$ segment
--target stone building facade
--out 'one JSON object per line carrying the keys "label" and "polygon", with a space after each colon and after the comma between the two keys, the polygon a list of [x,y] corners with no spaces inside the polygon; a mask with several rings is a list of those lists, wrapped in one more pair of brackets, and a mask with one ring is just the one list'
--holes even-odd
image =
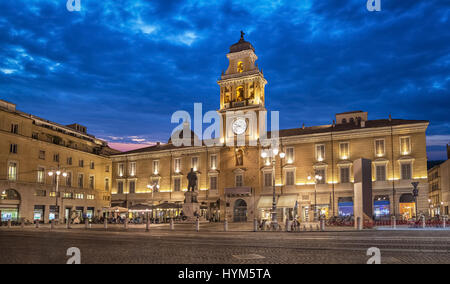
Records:
{"label": "stone building facade", "polygon": [[237,44],[232,45],[228,54],[229,66],[218,82],[220,89],[220,107],[218,113],[222,120],[221,134],[215,146],[207,146],[177,147],[171,142],[129,152],[112,155],[112,204],[133,208],[152,208],[153,217],[175,216],[179,214],[187,184],[186,176],[192,167],[199,176],[199,200],[202,204],[202,213],[205,217],[239,222],[254,219],[269,219],[273,200],[273,189],[275,185],[277,207],[280,219],[297,217],[304,221],[312,220],[312,211],[327,217],[353,215],[353,161],[362,158],[371,159],[373,169],[374,216],[380,219],[394,215],[408,219],[415,215],[415,201],[412,195],[412,181],[419,181],[418,211],[426,213],[428,194],[426,145],[425,132],[428,126],[428,121],[392,119],[369,120],[367,112],[359,111],[336,114],[332,124],[319,126],[280,130],[277,149],[287,155],[283,158],[276,156],[275,171],[269,158],[262,158],[262,153],[266,151],[260,126],[266,124],[265,91],[266,79],[256,63],[257,58],[254,47],[242,37]]}
{"label": "stone building facade", "polygon": [[[14,104],[0,100],[0,208],[2,220],[26,218],[29,222],[37,219],[44,223],[54,218],[62,220],[69,215],[88,216],[98,216],[102,214],[102,208],[110,206],[112,177],[111,173],[112,165],[109,155],[118,152],[109,148],[106,142],[87,134],[86,127],[76,124],[65,126],[19,111]],[[56,192],[57,170],[60,174],[58,182],[58,193]],[[52,172],[53,176],[48,175]]]}
{"label": "stone building facade", "polygon": [[447,217],[449,213],[450,199],[450,145],[447,145],[447,160],[444,162],[431,168],[428,172],[429,188],[430,190],[428,203],[429,211],[432,216],[441,215],[447,215]]}

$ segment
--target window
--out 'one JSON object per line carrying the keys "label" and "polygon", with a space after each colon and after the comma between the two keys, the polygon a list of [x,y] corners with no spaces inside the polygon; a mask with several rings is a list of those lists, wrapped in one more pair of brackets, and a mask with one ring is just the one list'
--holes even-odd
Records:
{"label": "window", "polygon": [[153,171],[154,175],[160,174],[159,173],[159,160],[154,160],[153,163]]}
{"label": "window", "polygon": [[325,158],[325,145],[321,144],[323,145],[316,145],[316,160],[320,162],[324,160]]}
{"label": "window", "polygon": [[134,194],[136,189],[136,184],[134,180],[133,180],[129,182],[129,193]]}
{"label": "window", "polygon": [[46,191],[44,190],[36,190],[35,192],[35,196],[41,197],[45,197],[46,195]]}
{"label": "window", "polygon": [[375,140],[375,153],[376,157],[383,157],[385,154],[385,140],[383,139],[379,139]]}
{"label": "window", "polygon": [[386,181],[386,165],[376,165],[376,181]]}
{"label": "window", "polygon": [[124,185],[123,181],[118,181],[118,194],[123,194],[124,189]]}
{"label": "window", "polygon": [[210,165],[212,170],[216,170],[217,168],[217,155],[211,155],[210,160]]}
{"label": "window", "polygon": [[39,159],[44,160],[45,160],[45,158],[46,152],[41,150],[39,152]]}
{"label": "window", "polygon": [[130,176],[132,176],[132,177],[136,175],[136,162],[132,162],[131,164],[130,162]]}
{"label": "window", "polygon": [[192,157],[191,164],[191,169],[192,167],[194,171],[197,171],[198,169],[198,157]]}
{"label": "window", "polygon": [[215,176],[211,176],[210,179],[210,190],[215,190],[219,189],[217,187],[217,178],[219,177]]}
{"label": "window", "polygon": [[91,161],[90,164],[90,169],[95,169],[95,162]]}
{"label": "window", "polygon": [[73,193],[71,192],[66,192],[63,194],[63,198],[68,199],[73,199]]}
{"label": "window", "polygon": [[181,160],[180,158],[176,158],[174,161],[174,170],[177,174],[178,173],[181,171]]}
{"label": "window", "polygon": [[105,191],[109,191],[109,179],[107,178],[105,178]]}
{"label": "window", "polygon": [[71,187],[72,185],[72,173],[70,172],[68,172],[66,178],[66,186]]}
{"label": "window", "polygon": [[291,186],[295,185],[295,171],[293,170],[288,170],[290,171],[286,171],[286,186]]}
{"label": "window", "polygon": [[343,143],[338,144],[340,145],[339,150],[340,148],[340,158],[344,160],[345,160],[349,159],[350,155],[349,148],[349,143],[347,142]]}
{"label": "window", "polygon": [[410,137],[401,137],[400,140],[400,144],[401,154],[403,155],[407,155],[411,153],[411,146]]}
{"label": "window", "polygon": [[53,191],[49,193],[49,197],[56,197],[56,193],[57,192]]}
{"label": "window", "polygon": [[18,128],[19,128],[18,124],[11,124],[11,133],[16,134],[18,134]]}
{"label": "window", "polygon": [[72,158],[73,157],[68,157],[67,160],[67,165],[72,165],[72,161],[73,163]]}
{"label": "window", "polygon": [[80,193],[76,193],[75,195],[75,199],[84,199],[84,194]]}
{"label": "window", "polygon": [[105,172],[109,173],[110,171],[110,167],[111,166],[107,165],[105,167]]}
{"label": "window", "polygon": [[181,191],[181,179],[179,178],[174,178],[174,191],[177,192]]}
{"label": "window", "polygon": [[123,177],[124,173],[124,164],[119,164],[118,167],[118,173],[119,177]]}
{"label": "window", "polygon": [[39,169],[38,167],[37,174],[37,183],[42,183],[40,184],[44,183],[45,179],[45,169],[41,167]]}
{"label": "window", "polygon": [[79,160],[79,167],[84,167],[84,160]]}
{"label": "window", "polygon": [[237,175],[235,177],[235,183],[236,187],[242,187],[243,185],[243,175],[241,174]]}
{"label": "window", "polygon": [[17,154],[17,150],[18,148],[17,144],[10,144],[10,153],[13,154]]}
{"label": "window", "polygon": [[401,166],[401,176],[403,180],[408,180],[412,179],[412,172],[411,163],[402,163]]}
{"label": "window", "polygon": [[16,181],[17,179],[17,163],[15,162],[10,162],[8,168],[8,180],[12,181]]}
{"label": "window", "polygon": [[273,181],[272,174],[271,172],[267,172],[265,173],[264,174],[264,186],[267,187],[272,187],[273,185]]}
{"label": "window", "polygon": [[59,154],[54,154],[53,159],[54,162],[59,162],[60,161],[60,157]]}
{"label": "window", "polygon": [[322,178],[317,179],[317,184],[325,184],[326,178],[325,169],[320,169],[316,170],[316,175],[320,176]]}
{"label": "window", "polygon": [[95,199],[95,195],[88,194],[86,198],[89,200],[94,200]]}
{"label": "window", "polygon": [[90,176],[89,179],[89,189],[93,190],[95,187],[95,178],[94,176]]}
{"label": "window", "polygon": [[293,147],[290,147],[286,148],[286,159],[287,163],[292,164],[294,161],[294,149]]}
{"label": "window", "polygon": [[84,176],[83,174],[79,174],[78,179],[78,186],[79,188],[83,188],[84,186]]}
{"label": "window", "polygon": [[340,170],[340,182],[343,183],[349,183],[350,181],[350,168],[348,167],[341,167]]}

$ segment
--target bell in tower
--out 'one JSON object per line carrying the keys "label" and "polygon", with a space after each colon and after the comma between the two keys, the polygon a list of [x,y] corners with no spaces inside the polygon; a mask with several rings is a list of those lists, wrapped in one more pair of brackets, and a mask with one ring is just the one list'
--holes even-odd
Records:
{"label": "bell in tower", "polygon": [[229,61],[229,65],[225,73],[221,77],[219,81],[221,98],[220,103],[220,110],[225,110],[246,107],[264,107],[264,89],[267,82],[255,62],[258,58],[255,53],[255,50],[251,43],[246,41],[244,38],[245,33],[241,31],[241,39],[230,47],[230,52],[226,55]]}

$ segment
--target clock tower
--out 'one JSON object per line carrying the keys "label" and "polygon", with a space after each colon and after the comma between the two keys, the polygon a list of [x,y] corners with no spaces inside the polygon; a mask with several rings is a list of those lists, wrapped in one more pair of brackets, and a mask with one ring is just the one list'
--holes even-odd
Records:
{"label": "clock tower", "polygon": [[238,137],[245,137],[246,144],[252,141],[257,141],[259,137],[259,123],[265,124],[265,116],[260,114],[261,111],[266,111],[265,106],[265,86],[267,83],[262,72],[256,63],[257,58],[254,48],[250,42],[245,41],[244,36],[244,32],[241,31],[241,39],[230,47],[230,51],[227,55],[229,62],[228,69],[223,73],[218,83],[220,87],[220,108],[219,113],[222,117],[223,125],[222,138],[224,143],[228,143]]}

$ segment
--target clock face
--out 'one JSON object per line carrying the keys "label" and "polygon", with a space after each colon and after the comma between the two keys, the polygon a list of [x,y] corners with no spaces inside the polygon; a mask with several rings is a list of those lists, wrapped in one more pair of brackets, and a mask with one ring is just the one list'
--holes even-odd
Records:
{"label": "clock face", "polygon": [[245,133],[245,132],[247,128],[247,123],[245,119],[243,118],[238,118],[236,119],[235,119],[232,125],[233,132],[237,135],[241,135],[241,134]]}

